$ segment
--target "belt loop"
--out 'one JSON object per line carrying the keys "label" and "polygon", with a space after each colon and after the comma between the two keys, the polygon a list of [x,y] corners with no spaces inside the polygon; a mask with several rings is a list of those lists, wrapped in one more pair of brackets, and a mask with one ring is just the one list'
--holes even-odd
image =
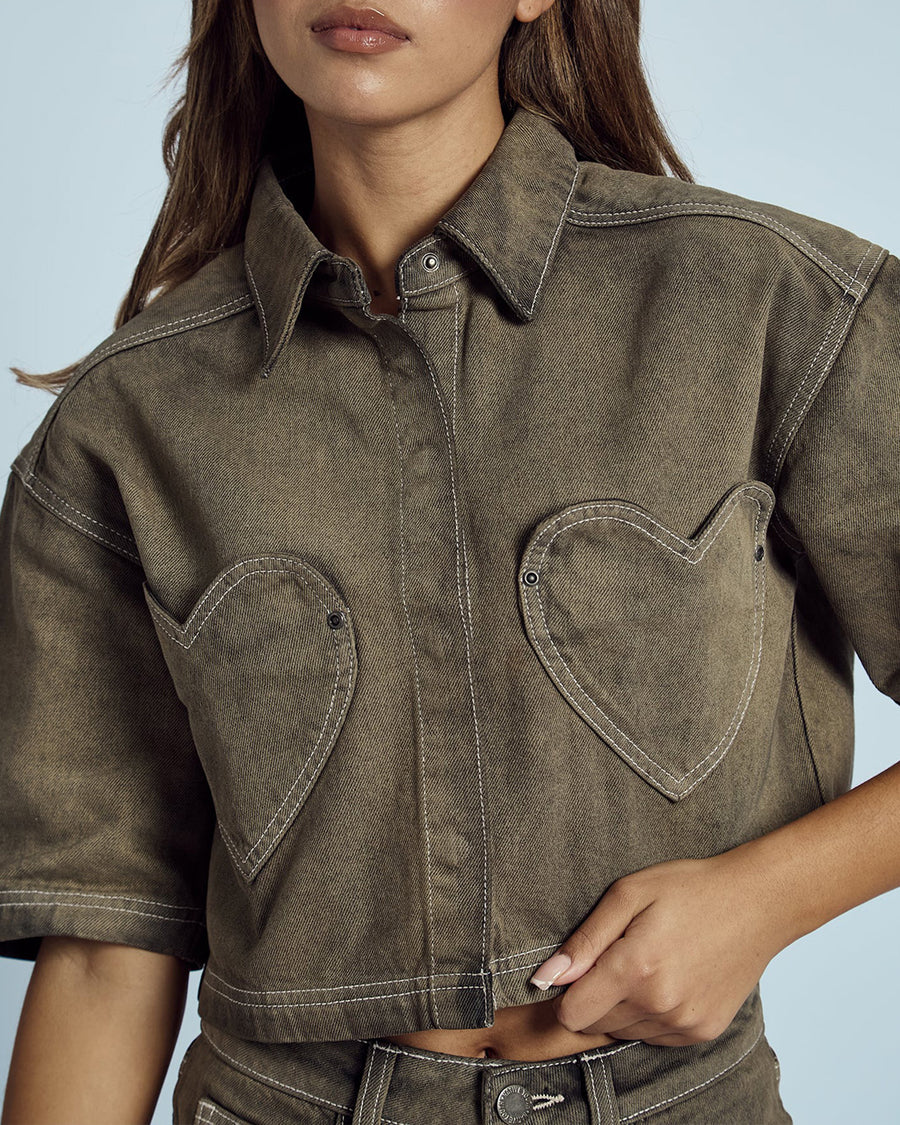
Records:
{"label": "belt loop", "polygon": [[579,1059],[581,1064],[590,1112],[589,1117],[589,1125],[621,1125],[616,1096],[609,1068],[603,1057],[589,1052],[580,1052]]}
{"label": "belt loop", "polygon": [[381,1125],[382,1113],[398,1052],[383,1048],[373,1039],[369,1039],[363,1072],[358,1085],[351,1125]]}

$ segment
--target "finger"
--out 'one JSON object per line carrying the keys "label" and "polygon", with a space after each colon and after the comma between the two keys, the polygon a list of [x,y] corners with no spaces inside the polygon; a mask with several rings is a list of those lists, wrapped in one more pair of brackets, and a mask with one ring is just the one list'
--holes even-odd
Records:
{"label": "finger", "polygon": [[[582,1031],[593,1024],[603,1031],[612,1011],[629,1000],[630,985],[626,967],[627,962],[622,950],[626,939],[619,939],[600,957],[589,971],[569,986],[551,1002],[558,1022],[571,1031]],[[632,1004],[625,1008],[620,1007],[616,1016],[612,1018],[612,1026],[633,1022],[647,1014]]]}
{"label": "finger", "polygon": [[604,952],[623,934],[630,923],[643,907],[627,889],[623,890],[620,884],[614,883],[607,891],[585,921],[536,969],[529,981],[541,989],[571,983],[581,978]]}
{"label": "finger", "polygon": [[[662,1025],[658,1019],[649,1016],[630,1001],[626,1000],[617,1004],[604,1015],[579,1030],[582,1034],[589,1035],[607,1034],[619,1038],[643,1038],[644,1034],[658,1035],[670,1032],[671,1028]],[[634,1029],[638,1029],[638,1034],[630,1034]]]}
{"label": "finger", "polygon": [[639,1019],[633,1022],[623,1024],[615,1028],[596,1028],[592,1026],[586,1029],[586,1033],[595,1034],[607,1034],[617,1039],[630,1040],[646,1040],[650,1037],[672,1034],[672,1029],[662,1024],[658,1020],[648,1019]]}
{"label": "finger", "polygon": [[654,1037],[641,1036],[642,1040],[647,1043],[652,1045],[669,1046],[683,1046],[692,1044],[696,1041],[678,1034],[668,1034]]}
{"label": "finger", "polygon": [[675,1046],[685,1045],[697,1041],[686,1034],[675,1032],[669,1025],[658,1019],[645,1018],[613,1028],[606,1026],[606,1020],[597,1025],[593,1025],[583,1030],[587,1034],[607,1034],[616,1039],[627,1040],[639,1040],[656,1045]]}

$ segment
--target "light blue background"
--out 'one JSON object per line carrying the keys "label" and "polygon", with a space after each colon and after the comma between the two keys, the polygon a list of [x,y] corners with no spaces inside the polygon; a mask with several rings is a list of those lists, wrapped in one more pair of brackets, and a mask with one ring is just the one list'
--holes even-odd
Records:
{"label": "light blue background", "polygon": [[[8,465],[53,400],[49,394],[15,384],[9,363],[34,371],[54,370],[81,357],[107,335],[163,198],[165,179],[160,150],[163,120],[180,86],[161,87],[169,65],[187,38],[191,8],[187,0],[156,0],[151,6],[96,0],[89,4],[47,0],[41,4],[9,6],[2,54],[3,153],[0,347],[0,465]],[[679,149],[699,181],[829,220],[898,252],[900,225],[896,204],[900,164],[897,133],[899,10],[891,0],[861,0],[852,7],[832,0],[758,0],[752,5],[709,0],[644,0],[644,54],[659,104]],[[848,912],[783,950],[768,966],[762,981],[767,1033],[783,1065],[782,1096],[797,1125],[897,1124],[900,981],[897,950],[900,896],[890,892]],[[857,756],[854,785],[879,772],[899,758],[897,706],[874,689],[857,661]],[[31,963],[0,961],[0,1067],[5,1077]],[[198,1032],[196,971],[190,978],[185,1021],[153,1122],[168,1123],[175,1072],[188,1043]]]}

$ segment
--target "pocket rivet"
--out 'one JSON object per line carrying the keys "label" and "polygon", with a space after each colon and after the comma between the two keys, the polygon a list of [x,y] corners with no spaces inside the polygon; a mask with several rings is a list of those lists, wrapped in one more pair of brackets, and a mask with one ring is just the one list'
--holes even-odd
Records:
{"label": "pocket rivet", "polygon": [[764,553],[764,547],[761,545],[757,545],[754,552],[754,557],[757,562],[763,559]]}
{"label": "pocket rivet", "polygon": [[341,627],[344,623],[344,616],[342,612],[338,611],[333,611],[328,614],[327,621],[329,627],[333,629]]}
{"label": "pocket rivet", "polygon": [[533,570],[528,570],[523,573],[522,579],[524,583],[528,585],[533,585],[537,583],[539,578],[538,572]]}

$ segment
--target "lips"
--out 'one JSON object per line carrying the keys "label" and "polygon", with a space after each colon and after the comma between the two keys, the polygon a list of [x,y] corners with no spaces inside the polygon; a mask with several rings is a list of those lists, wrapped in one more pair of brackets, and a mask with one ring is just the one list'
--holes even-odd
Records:
{"label": "lips", "polygon": [[371,8],[355,8],[348,5],[341,5],[332,9],[314,21],[310,29],[315,32],[337,27],[345,27],[382,32],[400,39],[409,39],[407,32],[392,21],[384,14]]}

